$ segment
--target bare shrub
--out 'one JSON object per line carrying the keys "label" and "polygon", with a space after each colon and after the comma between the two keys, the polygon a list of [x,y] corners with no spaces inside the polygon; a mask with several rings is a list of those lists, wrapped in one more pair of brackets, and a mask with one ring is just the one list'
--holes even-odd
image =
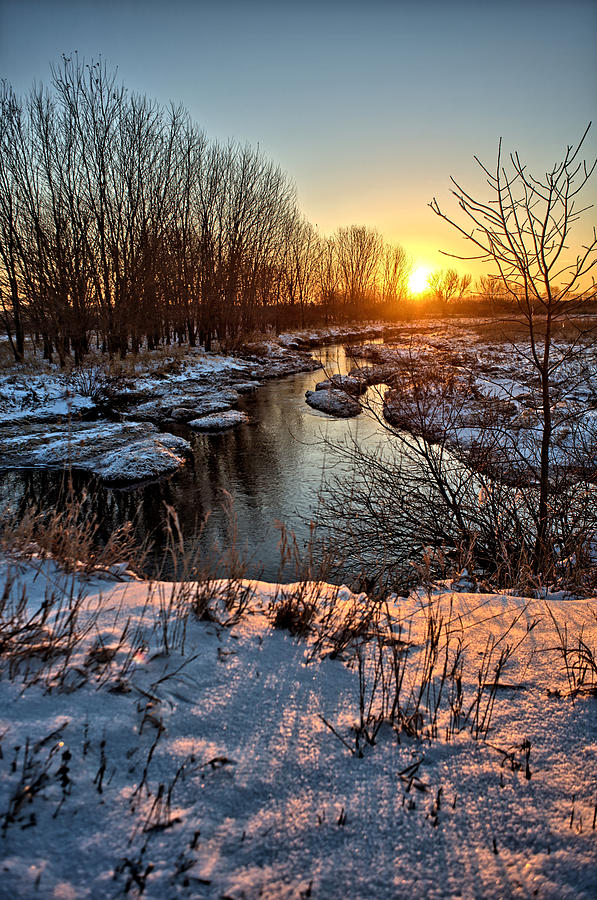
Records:
{"label": "bare shrub", "polygon": [[126,384],[126,377],[122,370],[108,363],[101,363],[78,367],[73,372],[70,379],[71,388],[74,392],[91,399],[98,405],[108,405],[116,399]]}
{"label": "bare shrub", "polygon": [[553,427],[567,429],[566,440],[551,468],[550,520],[541,542],[552,548],[540,570],[536,565],[537,536],[539,528],[536,439],[533,429],[513,422],[513,402],[497,402],[491,394],[480,391],[470,370],[463,372],[463,364],[426,357],[413,349],[397,354],[383,399],[370,396],[364,405],[386,430],[386,440],[370,447],[349,438],[341,445],[329,444],[331,455],[352,471],[349,478],[331,472],[321,492],[316,517],[327,553],[344,558],[350,546],[353,558],[359,553],[362,572],[393,589],[404,589],[417,581],[416,563],[428,552],[434,577],[445,577],[466,567],[490,588],[514,587],[523,591],[535,591],[548,584],[574,587],[585,592],[593,590],[595,575],[590,546],[597,531],[594,455],[590,451],[591,433],[578,423],[579,411],[561,407],[567,417]]}
{"label": "bare shrub", "polygon": [[26,588],[15,594],[16,583],[14,576],[9,570],[0,601],[0,671],[12,679],[19,677],[25,685],[41,683],[48,687],[64,687],[72,657],[82,641],[94,627],[96,615],[86,616],[84,623],[81,615],[85,597],[84,589],[77,585],[73,576],[46,587],[43,601],[34,612],[29,608]]}
{"label": "bare shrub", "polygon": [[293,587],[288,590],[280,588],[272,605],[271,618],[272,623],[275,628],[287,630],[293,635],[302,637],[309,633],[317,612],[317,605],[314,599],[308,593],[307,587],[304,583],[297,587]]}

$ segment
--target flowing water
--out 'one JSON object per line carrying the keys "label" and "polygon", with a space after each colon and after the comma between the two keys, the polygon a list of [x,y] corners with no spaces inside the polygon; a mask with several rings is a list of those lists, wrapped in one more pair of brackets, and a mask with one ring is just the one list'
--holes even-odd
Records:
{"label": "flowing water", "polygon": [[[186,545],[199,539],[204,553],[209,556],[215,541],[223,550],[230,545],[230,521],[222,505],[230,496],[236,525],[236,547],[241,553],[246,551],[249,561],[247,574],[270,580],[280,577],[279,531],[275,522],[282,522],[294,533],[301,550],[307,540],[321,482],[334,459],[327,443],[338,443],[353,435],[360,443],[383,439],[382,427],[366,412],[351,420],[334,419],[310,409],[304,401],[305,392],[328,374],[345,372],[352,367],[341,345],[333,345],[315,350],[314,354],[324,364],[324,371],[305,373],[267,382],[252,395],[242,397],[239,406],[249,414],[249,422],[218,434],[196,434],[183,427],[178,432],[192,441],[192,456],[187,466],[167,480],[124,489],[108,487],[82,473],[74,473],[74,485],[79,494],[87,488],[104,537],[115,527],[132,518],[141,537],[149,535],[154,545],[153,562],[161,556],[165,538],[165,511],[168,504],[176,513]],[[58,501],[65,478],[59,473],[41,470],[16,470],[4,474],[0,483],[1,500],[17,503],[24,498],[49,502]],[[349,481],[351,471],[339,469],[336,460],[334,472]],[[293,577],[289,566],[281,577]]]}

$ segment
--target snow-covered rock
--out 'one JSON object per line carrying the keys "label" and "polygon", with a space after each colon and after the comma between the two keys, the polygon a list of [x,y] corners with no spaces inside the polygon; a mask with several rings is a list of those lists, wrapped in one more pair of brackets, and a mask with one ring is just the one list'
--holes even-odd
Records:
{"label": "snow-covered rock", "polygon": [[261,386],[261,382],[257,381],[246,381],[248,382],[237,383],[233,385],[233,388],[237,393],[242,395],[254,393],[257,389],[257,388]]}
{"label": "snow-covered rock", "polygon": [[159,433],[136,441],[106,454],[94,467],[95,472],[106,481],[114,482],[143,480],[171,474],[183,465],[190,449],[189,442],[176,435]]}
{"label": "snow-covered rock", "polygon": [[14,372],[0,377],[0,426],[22,423],[38,423],[91,415],[96,407],[96,403],[89,397],[76,392],[65,377],[52,372],[33,374],[23,374],[16,368]]}
{"label": "snow-covered rock", "polygon": [[358,373],[354,374],[353,373],[346,375],[336,374],[327,379],[316,384],[316,391],[325,390],[336,389],[347,393],[356,396],[363,394],[367,388],[367,383],[364,378],[360,377]]}
{"label": "snow-covered rock", "polygon": [[248,421],[248,416],[244,412],[237,410],[228,410],[199,417],[188,422],[189,427],[199,431],[226,430],[238,424]]}
{"label": "snow-covered rock", "polygon": [[147,423],[118,423],[97,422],[72,424],[70,428],[49,425],[44,428],[3,435],[0,453],[0,464],[7,468],[26,467],[62,468],[69,466],[93,473],[108,481],[131,481],[159,477],[173,472],[183,465],[191,447],[187,440],[171,434],[160,433],[156,427]]}
{"label": "snow-covered rock", "polygon": [[180,422],[184,423],[196,417],[196,410],[185,406],[174,407],[170,412],[169,418],[175,422]]}
{"label": "snow-covered rock", "polygon": [[345,392],[337,389],[330,389],[325,390],[307,391],[305,395],[306,401],[308,405],[317,410],[336,417],[347,418],[357,416],[362,410],[361,404]]}
{"label": "snow-covered rock", "polygon": [[238,400],[239,395],[236,390],[226,389],[208,391],[203,387],[195,393],[191,393],[187,390],[183,393],[173,388],[164,392],[163,395],[132,407],[128,414],[131,418],[151,421],[160,424],[167,420],[171,420],[179,422],[187,422],[194,418],[230,409]]}

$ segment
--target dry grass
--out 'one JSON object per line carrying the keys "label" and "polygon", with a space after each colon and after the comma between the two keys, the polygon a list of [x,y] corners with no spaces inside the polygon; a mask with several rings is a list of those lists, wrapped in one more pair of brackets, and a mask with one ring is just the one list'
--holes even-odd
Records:
{"label": "dry grass", "polygon": [[415,628],[414,620],[402,621],[384,600],[378,604],[364,631],[355,640],[349,662],[358,671],[358,709],[351,735],[345,736],[332,724],[323,718],[325,724],[353,755],[362,757],[366,746],[375,745],[383,728],[389,729],[400,743],[402,737],[426,741],[441,739],[449,742],[462,732],[468,732],[473,739],[486,741],[491,730],[496,698],[504,671],[524,639],[512,641],[511,634],[526,610],[522,609],[498,636],[488,637],[481,651],[473,654],[468,647],[467,630],[460,617],[454,614],[451,603],[446,609],[429,594],[422,603],[420,623]]}
{"label": "dry grass", "polygon": [[69,474],[66,485],[64,502],[60,511],[55,507],[45,508],[39,504],[17,512],[8,507],[0,521],[0,548],[6,552],[28,555],[35,553],[44,558],[53,558],[66,572],[81,571],[87,573],[97,569],[106,569],[126,562],[130,568],[141,571],[148,547],[141,546],[135,536],[132,523],[128,522],[113,531],[105,544],[99,540],[99,522],[97,516],[87,510],[87,491],[77,496],[74,489],[72,479]]}
{"label": "dry grass", "polygon": [[249,331],[243,332],[227,337],[219,343],[219,350],[224,353],[248,352],[257,355],[267,355],[268,348],[266,342],[270,340],[274,337],[274,332],[270,327],[263,330],[258,328],[254,328]]}
{"label": "dry grass", "polygon": [[558,621],[550,605],[546,604],[549,615],[553,623],[558,640],[557,650],[563,663],[569,688],[569,696],[574,697],[583,694],[591,694],[597,696],[597,647],[590,646],[583,630],[574,635],[570,634],[567,623]]}

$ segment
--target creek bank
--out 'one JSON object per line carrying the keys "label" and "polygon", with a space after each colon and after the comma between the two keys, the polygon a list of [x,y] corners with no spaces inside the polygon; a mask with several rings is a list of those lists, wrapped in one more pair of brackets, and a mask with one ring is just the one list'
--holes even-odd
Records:
{"label": "creek bank", "polygon": [[281,333],[277,339],[278,344],[285,348],[297,350],[322,346],[331,343],[349,342],[367,339],[372,340],[386,337],[395,333],[400,327],[381,322],[360,325],[330,326],[322,329],[306,330],[297,332]]}
{"label": "creek bank", "polygon": [[[381,345],[367,344],[351,347],[351,357],[369,364],[352,371],[350,375],[360,375],[369,369],[368,383],[385,383],[383,417],[392,426],[433,443],[442,443],[459,458],[496,481],[516,487],[528,487],[536,483],[542,440],[541,392],[535,371],[522,346],[486,337],[478,326],[463,322],[456,325],[445,323],[442,329],[422,331],[420,335],[405,334],[403,339]],[[555,350],[561,361],[552,376],[552,442],[551,467],[555,478],[566,472],[572,477],[595,481],[597,434],[597,358],[594,345],[587,344],[585,357],[580,361],[572,351],[570,339],[561,338]]]}
{"label": "creek bank", "polygon": [[100,358],[85,368],[66,373],[38,359],[28,361],[27,367],[11,366],[0,377],[0,469],[76,467],[97,475],[107,482],[131,482],[168,475],[183,466],[192,446],[185,437],[169,433],[182,425],[197,431],[223,430],[247,420],[237,407],[241,397],[255,392],[264,381],[321,368],[321,364],[310,355],[308,348],[340,340],[377,339],[387,326],[376,323],[363,326],[331,327],[308,332],[286,333],[271,339],[249,343],[240,350],[228,354],[208,353],[196,348],[168,348],[110,364]]}
{"label": "creek bank", "polygon": [[32,425],[27,429],[4,429],[0,451],[0,468],[73,468],[91,473],[110,483],[124,483],[161,477],[173,473],[184,463],[190,451],[190,444],[181,437],[159,431],[157,427],[148,423],[90,423],[76,422],[67,427],[57,424],[44,425],[42,429]]}

